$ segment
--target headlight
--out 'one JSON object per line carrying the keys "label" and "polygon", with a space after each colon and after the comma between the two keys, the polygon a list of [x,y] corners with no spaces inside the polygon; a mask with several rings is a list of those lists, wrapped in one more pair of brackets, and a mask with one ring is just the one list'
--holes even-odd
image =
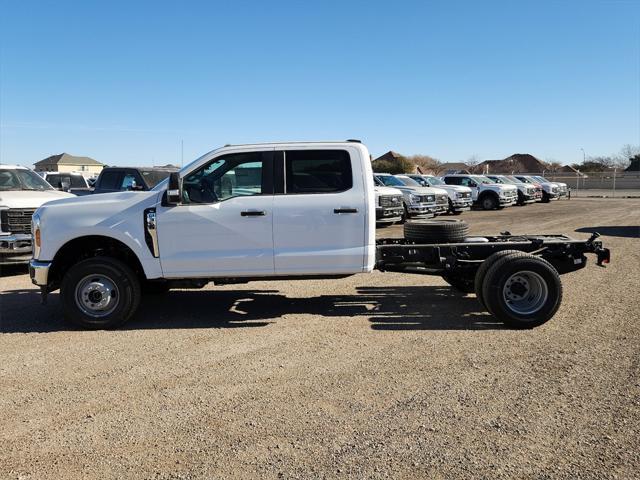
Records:
{"label": "headlight", "polygon": [[39,213],[35,213],[32,217],[31,225],[33,252],[33,257],[37,259],[39,256],[42,242],[41,237],[41,221]]}
{"label": "headlight", "polygon": [[456,192],[456,197],[457,199],[461,199],[465,197],[464,196],[462,193]]}
{"label": "headlight", "polygon": [[427,197],[427,201],[430,202],[435,202],[435,195],[428,195]]}
{"label": "headlight", "polygon": [[419,203],[420,203],[420,196],[418,195],[411,194],[410,197],[410,201],[412,204]]}

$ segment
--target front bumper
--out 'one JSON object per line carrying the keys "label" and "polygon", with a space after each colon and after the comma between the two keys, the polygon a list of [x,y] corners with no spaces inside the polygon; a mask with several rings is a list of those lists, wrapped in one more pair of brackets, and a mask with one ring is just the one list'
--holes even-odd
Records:
{"label": "front bumper", "polygon": [[537,201],[536,195],[534,194],[531,195],[523,194],[523,202],[521,203],[526,204],[533,203]]}
{"label": "front bumper", "polygon": [[10,264],[27,263],[31,257],[32,253],[32,242],[31,235],[25,234],[12,234],[14,235],[0,236],[0,264]]}
{"label": "front bumper", "polygon": [[513,197],[499,197],[499,202],[500,206],[510,206],[514,205],[517,201],[517,196]]}
{"label": "front bumper", "polygon": [[463,211],[470,210],[472,205],[473,201],[470,197],[466,199],[459,199],[453,200],[451,201],[453,209],[453,210],[458,211]]}
{"label": "front bumper", "polygon": [[399,207],[380,207],[376,208],[376,222],[392,222],[401,220],[405,209],[401,206]]}
{"label": "front bumper", "polygon": [[48,282],[49,272],[52,262],[44,262],[33,259],[29,260],[29,273],[33,284],[40,286],[47,286]]}
{"label": "front bumper", "polygon": [[425,216],[423,215],[435,216],[438,212],[438,207],[435,203],[433,204],[411,204],[407,205],[407,209],[409,214],[413,216]]}

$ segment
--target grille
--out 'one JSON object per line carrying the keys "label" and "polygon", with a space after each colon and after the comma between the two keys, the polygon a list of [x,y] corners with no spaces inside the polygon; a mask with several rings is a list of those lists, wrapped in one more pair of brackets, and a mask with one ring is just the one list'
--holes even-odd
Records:
{"label": "grille", "polygon": [[0,211],[0,224],[2,231],[11,233],[30,234],[31,232],[31,222],[32,216],[36,209],[7,209]]}
{"label": "grille", "polygon": [[384,207],[388,207],[401,206],[402,204],[402,196],[396,195],[392,195],[394,196],[381,196],[379,202],[380,202],[380,206]]}
{"label": "grille", "polygon": [[423,196],[419,196],[421,204],[422,203],[430,203],[435,201],[435,196],[433,195],[421,195]]}

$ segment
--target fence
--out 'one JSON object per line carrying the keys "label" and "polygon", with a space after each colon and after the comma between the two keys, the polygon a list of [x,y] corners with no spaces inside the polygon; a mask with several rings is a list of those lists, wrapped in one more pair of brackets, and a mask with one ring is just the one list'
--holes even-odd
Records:
{"label": "fence", "polygon": [[577,174],[564,172],[553,173],[548,171],[534,173],[522,175],[539,175],[551,181],[556,181],[566,183],[571,190],[571,196],[617,196],[621,197],[634,196],[640,197],[640,172],[610,171],[612,172],[590,172]]}

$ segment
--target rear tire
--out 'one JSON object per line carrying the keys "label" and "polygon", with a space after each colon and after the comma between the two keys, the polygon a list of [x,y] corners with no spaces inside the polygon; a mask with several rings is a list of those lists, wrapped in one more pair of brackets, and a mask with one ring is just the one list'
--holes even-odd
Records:
{"label": "rear tire", "polygon": [[420,243],[458,243],[463,241],[467,234],[469,228],[467,223],[461,220],[447,219],[441,219],[437,220],[419,220],[408,222],[404,225],[404,237],[408,240]]}
{"label": "rear tire", "polygon": [[509,327],[520,329],[529,329],[543,324],[553,317],[561,304],[562,296],[562,286],[559,274],[551,264],[543,259],[527,253],[520,252],[500,259],[491,266],[487,272],[483,282],[483,297],[490,312]]}
{"label": "rear tire", "polygon": [[108,257],[94,257],[82,261],[72,266],[64,275],[61,285],[61,295],[65,319],[81,327],[88,329],[111,329],[121,325],[131,318],[139,306],[141,294],[139,281],[135,273],[125,264],[119,260]]}
{"label": "rear tire", "polygon": [[542,198],[542,203],[549,203],[550,201],[550,197],[547,193],[543,191]]}
{"label": "rear tire", "polygon": [[[483,297],[483,293],[482,288],[487,271],[494,265],[497,260],[509,255],[522,253],[517,250],[505,250],[494,253],[485,259],[476,272],[474,283],[474,291],[479,302],[483,307],[489,309]],[[493,313],[490,310],[489,313]]]}

